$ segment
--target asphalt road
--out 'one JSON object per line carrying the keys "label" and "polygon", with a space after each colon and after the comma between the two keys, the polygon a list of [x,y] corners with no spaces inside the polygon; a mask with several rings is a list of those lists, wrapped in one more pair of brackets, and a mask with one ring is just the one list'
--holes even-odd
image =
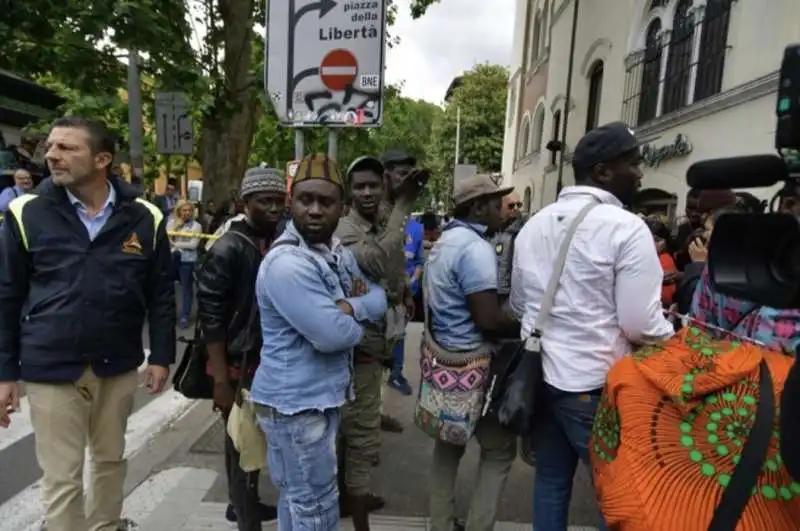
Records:
{"label": "asphalt road", "polygon": [[[385,497],[387,505],[381,514],[397,516],[426,516],[428,512],[428,470],[432,452],[432,440],[412,424],[414,397],[406,397],[387,387],[385,399],[385,411],[404,422],[407,428],[400,434],[384,434],[381,461],[374,474],[374,491]],[[205,434],[187,451],[174,457],[165,467],[187,466],[217,470],[220,475],[204,501],[227,503],[222,451],[222,430],[215,427]],[[500,506],[499,517],[502,521],[531,522],[534,469],[518,460],[513,468]],[[597,512],[593,490],[586,470],[581,468],[575,478],[570,516],[572,526],[597,526]],[[458,484],[457,504],[460,514],[466,513],[477,467],[478,445],[472,442],[463,461]],[[420,326],[412,323],[407,340],[406,375],[411,383],[419,382],[418,350]],[[278,494],[266,476],[261,477],[261,495],[266,502],[275,503]]]}

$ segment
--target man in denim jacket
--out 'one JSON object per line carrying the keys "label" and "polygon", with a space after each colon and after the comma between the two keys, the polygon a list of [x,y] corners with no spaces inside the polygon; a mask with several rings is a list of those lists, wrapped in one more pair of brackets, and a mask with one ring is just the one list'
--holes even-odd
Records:
{"label": "man in denim jacket", "polygon": [[335,163],[323,155],[310,155],[300,163],[292,188],[292,220],[261,264],[256,284],[263,338],[261,361],[250,392],[257,407],[258,421],[268,438],[268,460],[271,479],[280,491],[278,514],[279,529],[339,530],[339,510],[336,471],[337,459],[335,443],[340,420],[339,407],[352,398],[353,349],[362,339],[362,323],[380,320],[388,307],[383,289],[372,283],[361,273],[353,256],[334,235],[342,211],[343,181]]}

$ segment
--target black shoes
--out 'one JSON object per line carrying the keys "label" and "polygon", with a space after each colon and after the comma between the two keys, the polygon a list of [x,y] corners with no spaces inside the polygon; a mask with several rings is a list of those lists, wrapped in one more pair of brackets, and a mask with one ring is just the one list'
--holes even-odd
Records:
{"label": "black shoes", "polygon": [[[265,522],[277,520],[277,507],[269,505],[260,502],[258,505],[259,521]],[[232,504],[228,504],[225,514],[226,520],[234,524],[237,520],[237,515],[234,507]]]}

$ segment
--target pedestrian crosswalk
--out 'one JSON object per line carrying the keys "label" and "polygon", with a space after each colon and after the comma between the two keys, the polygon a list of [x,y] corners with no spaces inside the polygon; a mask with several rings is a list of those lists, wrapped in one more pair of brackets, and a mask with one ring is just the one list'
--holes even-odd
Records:
{"label": "pedestrian crosswalk", "polygon": [[[196,402],[187,399],[172,390],[168,390],[145,404],[134,413],[129,420],[126,438],[126,457],[129,458],[142,450],[157,434],[180,418]],[[26,486],[22,485],[14,495],[2,500],[0,507],[0,531],[38,531],[43,512],[40,493],[40,480]],[[19,453],[25,456],[25,462],[5,463],[4,468],[31,467],[37,466],[31,450],[33,443],[33,431],[30,419],[27,400],[24,396],[21,402],[21,412],[15,415],[8,430],[0,431],[0,457],[4,452],[24,446]],[[14,480],[15,469],[4,470],[3,482],[7,485]],[[88,472],[88,466],[84,470],[85,479]],[[87,453],[87,464],[91,461]]]}
{"label": "pedestrian crosswalk", "polygon": [[[203,502],[218,474],[211,470],[186,467],[178,467],[163,471],[153,476],[137,488],[126,500],[124,510],[125,516],[136,521],[141,531],[233,531],[236,527],[224,519],[226,504]],[[370,519],[372,531],[427,531],[429,527],[428,519],[424,517],[403,517],[374,514]],[[495,531],[530,531],[531,523],[500,522],[496,524]],[[343,520],[339,531],[353,531],[352,523],[348,520]],[[598,531],[592,527],[571,526],[567,531]],[[277,524],[273,522],[263,524],[263,531],[277,531]]]}

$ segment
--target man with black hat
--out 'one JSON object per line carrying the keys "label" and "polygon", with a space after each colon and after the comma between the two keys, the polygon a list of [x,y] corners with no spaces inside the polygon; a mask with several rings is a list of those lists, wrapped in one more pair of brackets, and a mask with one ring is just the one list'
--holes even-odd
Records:
{"label": "man with black hat", "polygon": [[[416,169],[417,158],[402,149],[388,149],[381,158],[384,169],[384,198],[379,207],[376,226],[385,231],[391,217],[399,207],[404,211],[403,233],[414,203],[423,189],[426,182],[426,172]],[[390,250],[387,259],[391,279],[387,292],[390,306],[404,306],[409,318],[413,315],[414,301],[406,269],[404,241],[402,238],[398,245],[394,245]],[[387,414],[381,414],[381,429],[390,432],[401,432],[403,427],[400,421]]]}
{"label": "man with black hat", "polygon": [[[210,373],[214,380],[214,408],[219,411],[225,424],[239,390],[248,388],[260,360],[261,334],[258,310],[253,287],[261,260],[274,239],[285,201],[286,181],[277,169],[257,167],[247,170],[241,184],[241,198],[245,203],[245,219],[231,223],[230,227],[208,251],[197,274],[198,321],[209,359]],[[261,529],[261,521],[276,519],[277,508],[258,503],[258,471],[245,473],[239,465],[240,455],[226,431],[225,446],[225,464],[230,502],[226,515],[229,520],[236,521],[239,531],[255,531]]]}
{"label": "man with black hat", "polygon": [[253,382],[251,395],[261,427],[268,437],[268,459],[271,478],[280,491],[278,520],[280,529],[338,531],[340,514],[336,474],[337,466],[336,439],[340,423],[340,407],[355,399],[352,378],[353,349],[361,343],[365,324],[381,320],[387,309],[385,291],[364,276],[351,252],[334,233],[341,216],[345,191],[341,174],[333,161],[324,155],[309,155],[299,164],[291,189],[292,219],[261,263],[256,283],[256,289],[263,341],[260,364]]}
{"label": "man with black hat", "polygon": [[349,213],[340,220],[336,233],[344,245],[352,251],[360,268],[372,281],[382,284],[394,297],[385,318],[380,321],[366,325],[361,343],[355,350],[353,380],[356,399],[342,408],[340,486],[340,498],[343,514],[352,514],[355,531],[369,530],[368,512],[383,507],[383,500],[370,493],[371,471],[378,461],[380,452],[381,398],[384,365],[393,359],[393,348],[402,336],[406,320],[405,309],[396,296],[405,286],[404,254],[402,260],[402,278],[398,273],[396,250],[403,248],[405,236],[404,228],[419,187],[410,180],[406,180],[394,191],[396,199],[387,221],[379,226],[378,213],[384,193],[384,165],[375,157],[359,157],[347,169],[348,195],[351,207]]}
{"label": "man with black hat", "polygon": [[663,340],[673,333],[673,327],[662,314],[661,302],[662,270],[650,232],[642,219],[623,208],[632,204],[642,179],[640,145],[634,133],[622,122],[613,122],[590,131],[576,145],[572,162],[576,184],[562,189],[556,202],[544,208],[528,221],[517,237],[512,278],[511,306],[522,318],[522,338],[529,336],[543,304],[543,299],[569,226],[580,215],[585,215],[573,235],[542,340],[545,389],[533,442],[537,461],[534,492],[533,526],[540,531],[566,530],[572,480],[579,460],[589,465],[588,445],[594,416],[609,369],[619,359],[633,350],[633,346]]}

